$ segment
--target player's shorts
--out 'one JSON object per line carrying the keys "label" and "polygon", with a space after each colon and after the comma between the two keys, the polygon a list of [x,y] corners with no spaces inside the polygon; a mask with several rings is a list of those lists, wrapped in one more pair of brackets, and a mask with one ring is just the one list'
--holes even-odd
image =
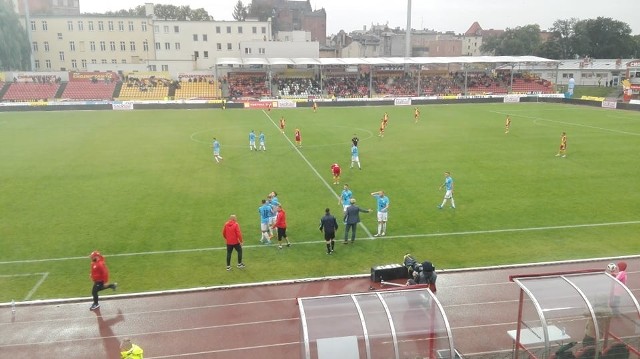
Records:
{"label": "player's shorts", "polygon": [[560,145],[560,150],[566,150],[566,145]]}
{"label": "player's shorts", "polygon": [[268,224],[270,225],[268,226],[273,226],[275,224],[276,220],[277,217],[273,216],[275,217],[270,217],[269,220]]}
{"label": "player's shorts", "polygon": [[269,230],[269,224],[267,223],[261,223],[261,231],[264,232],[268,232]]}
{"label": "player's shorts", "polygon": [[277,230],[278,240],[280,241],[282,239],[287,237],[286,232],[286,228],[282,228],[278,227]]}
{"label": "player's shorts", "polygon": [[447,199],[451,199],[452,197],[452,190],[447,190],[445,193],[445,194],[444,198]]}
{"label": "player's shorts", "polygon": [[255,141],[249,141],[249,145],[255,147]]}
{"label": "player's shorts", "polygon": [[333,172],[332,170],[333,176],[340,176],[341,172],[340,170],[333,170]]}
{"label": "player's shorts", "polygon": [[335,239],[335,231],[325,231],[324,234],[324,238],[327,242],[328,241]]}
{"label": "player's shorts", "polygon": [[359,162],[359,156],[352,156],[351,159],[352,162]]}
{"label": "player's shorts", "polygon": [[264,141],[260,141],[259,145],[260,143],[260,146],[265,146],[265,142]]}
{"label": "player's shorts", "polygon": [[343,211],[346,212],[347,208],[351,205],[349,204],[343,204]]}
{"label": "player's shorts", "polygon": [[377,218],[379,222],[386,222],[388,217],[388,212],[377,212]]}
{"label": "player's shorts", "polygon": [[219,151],[213,151],[213,155],[215,156],[219,156],[220,152],[219,154]]}

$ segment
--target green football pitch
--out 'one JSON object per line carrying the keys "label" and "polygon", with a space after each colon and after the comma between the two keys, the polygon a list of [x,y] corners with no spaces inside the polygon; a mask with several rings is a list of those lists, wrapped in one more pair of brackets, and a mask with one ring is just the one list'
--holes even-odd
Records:
{"label": "green football pitch", "polygon": [[[106,256],[112,280],[119,282],[119,292],[135,292],[299,278],[368,273],[372,265],[400,262],[405,252],[432,262],[440,269],[636,254],[640,224],[640,175],[640,117],[637,113],[566,105],[562,104],[509,104],[423,105],[419,122],[413,121],[413,107],[369,107],[304,109],[244,110],[193,110],[0,113],[0,287],[0,301],[88,296],[90,289],[88,253],[99,249]],[[377,227],[375,212],[363,215],[355,245],[341,245],[343,226],[339,229],[335,255],[326,256],[323,237],[317,226],[327,206],[340,219],[338,196],[344,183],[349,183],[360,207],[376,209],[372,191],[384,190],[390,198],[387,237],[373,239]],[[260,245],[258,206],[270,191],[276,191],[287,214],[291,248]],[[227,272],[221,228],[231,214],[236,214],[244,234],[246,269]],[[438,209],[444,193],[440,188],[444,171],[450,171],[455,182],[456,209]],[[265,132],[267,152],[249,151],[249,131]],[[358,135],[362,170],[350,169],[350,138]],[[210,145],[214,136],[220,141],[223,163],[214,162]],[[330,167],[335,161],[344,169],[340,185],[333,185]],[[568,157],[556,157],[562,131],[568,134]],[[389,112],[389,125],[383,138],[377,135],[382,113]],[[293,131],[298,127],[302,134],[302,148],[294,147]],[[503,133],[506,114],[512,117],[511,133]],[[277,124],[282,115],[288,120],[284,136]]]}

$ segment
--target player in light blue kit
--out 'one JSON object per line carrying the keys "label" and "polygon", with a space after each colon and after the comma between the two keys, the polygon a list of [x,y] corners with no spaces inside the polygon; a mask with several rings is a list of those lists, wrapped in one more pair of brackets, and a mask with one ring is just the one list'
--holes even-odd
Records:
{"label": "player in light blue kit", "polygon": [[251,130],[249,134],[249,149],[252,150],[257,151],[256,142],[256,136],[253,130]]}
{"label": "player in light blue kit", "polygon": [[353,145],[351,149],[351,163],[350,168],[353,168],[355,162],[356,163],[357,163],[359,169],[361,170],[361,165],[359,159],[359,151],[357,146]]}
{"label": "player in light blue kit", "polygon": [[280,203],[277,197],[277,193],[274,191],[267,195],[267,204],[269,204],[272,208],[272,214],[269,220],[269,234],[270,238],[273,237],[273,226],[275,225],[277,217],[277,208],[280,204]]}
{"label": "player in light blue kit", "polygon": [[377,217],[378,221],[377,234],[374,235],[374,237],[378,237],[386,235],[386,225],[388,217],[389,199],[383,191],[377,191],[370,194],[375,197],[377,201]]}
{"label": "player in light blue kit", "polygon": [[259,135],[259,150],[266,151],[266,146],[265,144],[266,142],[264,133],[261,131]]}
{"label": "player in light blue kit", "polygon": [[216,162],[218,163],[224,159],[220,156],[220,144],[216,138],[213,138],[212,149],[213,147],[213,155]]}
{"label": "player in light blue kit", "polygon": [[261,237],[260,242],[264,244],[271,244],[269,230],[269,223],[270,219],[273,214],[272,206],[264,199],[261,201],[262,205],[258,208],[260,216],[261,232]]}
{"label": "player in light blue kit", "polygon": [[453,196],[454,184],[454,182],[450,174],[450,172],[444,172],[445,180],[444,182],[440,187],[441,190],[444,186],[446,192],[445,193],[444,198],[442,202],[437,208],[442,209],[445,205],[448,199],[452,200],[451,201],[451,208],[455,209],[455,204]]}
{"label": "player in light blue kit", "polygon": [[348,184],[344,184],[343,190],[341,193],[339,202],[343,207],[343,211],[346,211],[347,207],[351,206],[350,200],[353,196],[353,194],[351,190],[350,189]]}

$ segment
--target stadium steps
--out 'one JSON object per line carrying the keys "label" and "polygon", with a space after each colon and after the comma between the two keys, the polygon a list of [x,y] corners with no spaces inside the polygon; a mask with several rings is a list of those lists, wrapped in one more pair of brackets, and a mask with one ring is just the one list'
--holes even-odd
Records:
{"label": "stadium steps", "polygon": [[122,81],[118,81],[112,95],[112,99],[118,98],[120,94],[123,84],[123,82]]}
{"label": "stadium steps", "polygon": [[66,88],[67,84],[67,82],[61,82],[61,83],[58,89],[55,94],[54,98],[58,99],[62,98],[62,96]]}
{"label": "stadium steps", "polygon": [[2,99],[5,94],[8,90],[10,85],[10,83],[6,82],[8,83],[3,83],[3,85],[0,89],[0,100]]}

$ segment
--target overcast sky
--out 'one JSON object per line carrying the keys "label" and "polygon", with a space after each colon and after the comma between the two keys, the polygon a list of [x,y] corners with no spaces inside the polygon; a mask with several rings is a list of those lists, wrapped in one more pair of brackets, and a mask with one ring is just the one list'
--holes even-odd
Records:
{"label": "overcast sky", "polygon": [[[478,21],[483,29],[503,29],[538,23],[543,31],[549,29],[555,20],[572,18],[585,19],[594,19],[600,16],[607,17],[627,23],[631,28],[633,35],[640,34],[640,0],[441,0],[412,0],[412,29],[432,29],[438,31],[453,31],[457,33],[464,33],[474,21]],[[406,25],[407,1],[402,0],[311,0],[311,4],[314,9],[326,8],[327,16],[327,35],[334,34],[343,29],[347,32],[376,24],[388,24],[391,28],[399,27],[404,29]],[[232,13],[237,0],[172,0],[153,2],[157,4],[189,5],[192,9],[203,8],[217,20],[232,20]],[[80,12],[103,12],[111,10],[129,9],[144,4],[145,0],[80,0]],[[243,0],[244,5],[250,4],[252,0]]]}

